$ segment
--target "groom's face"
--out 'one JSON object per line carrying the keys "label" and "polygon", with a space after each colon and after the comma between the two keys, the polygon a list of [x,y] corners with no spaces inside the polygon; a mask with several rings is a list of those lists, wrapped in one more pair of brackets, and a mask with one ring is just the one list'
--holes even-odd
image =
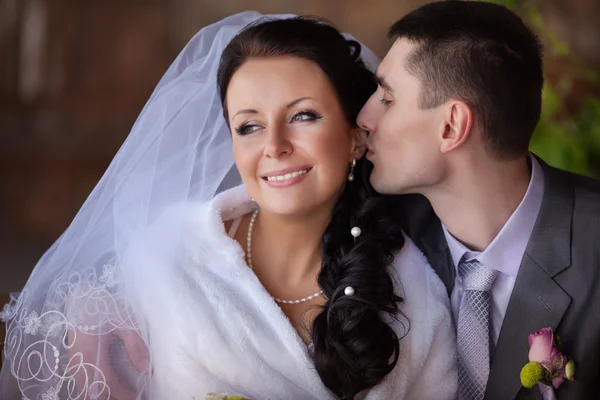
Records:
{"label": "groom's face", "polygon": [[369,132],[367,158],[373,163],[374,167],[371,177],[371,183],[378,192],[387,194],[400,193],[422,193],[430,186],[440,181],[444,169],[440,149],[440,139],[445,125],[441,113],[437,108],[429,109],[421,109],[419,105],[421,86],[419,79],[406,69],[406,62],[416,45],[405,39],[397,39],[377,70],[378,88],[362,109],[357,120],[358,125]]}

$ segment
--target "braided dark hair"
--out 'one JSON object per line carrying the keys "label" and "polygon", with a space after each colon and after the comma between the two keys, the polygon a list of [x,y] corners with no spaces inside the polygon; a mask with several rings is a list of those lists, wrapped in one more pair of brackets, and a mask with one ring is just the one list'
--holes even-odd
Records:
{"label": "braided dark hair", "polygon": [[[347,184],[333,211],[332,218],[322,238],[322,269],[317,280],[327,299],[322,311],[314,320],[311,333],[314,346],[314,364],[324,384],[341,399],[353,399],[356,394],[379,383],[396,365],[400,353],[399,338],[394,330],[384,319],[400,315],[399,304],[403,300],[394,293],[394,282],[388,269],[393,260],[394,254],[404,243],[400,220],[400,206],[394,196],[377,196],[368,180],[373,165],[361,157],[354,169],[355,180]],[[366,68],[360,57],[361,46],[358,42],[346,39],[332,26],[320,20],[303,17],[282,20],[262,20],[247,27],[236,36],[224,50],[218,72],[218,85],[226,121],[228,117],[225,105],[227,88],[234,73],[248,58],[290,55],[304,58],[317,64],[332,82],[347,120],[351,126],[356,126],[356,118],[362,106],[376,89],[374,74]],[[349,234],[352,226],[359,226],[362,232],[358,242]],[[344,288],[351,285],[355,290],[354,296],[344,296]]]}

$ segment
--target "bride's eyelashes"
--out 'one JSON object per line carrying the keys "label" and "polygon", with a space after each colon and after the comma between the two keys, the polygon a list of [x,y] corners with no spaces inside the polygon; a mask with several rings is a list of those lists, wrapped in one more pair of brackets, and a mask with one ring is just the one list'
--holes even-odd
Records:
{"label": "bride's eyelashes", "polygon": [[[324,117],[317,112],[311,109],[306,109],[304,110],[299,110],[293,113],[290,119],[289,123],[295,123],[314,122]],[[249,121],[243,123],[239,126],[235,128],[236,133],[241,136],[244,136],[255,132],[264,126]]]}
{"label": "bride's eyelashes", "polygon": [[244,136],[254,132],[254,131],[258,130],[261,126],[250,122],[246,122],[235,128],[236,133],[241,136]]}
{"label": "bride's eyelashes", "polygon": [[305,122],[314,121],[318,120],[322,118],[322,115],[313,110],[309,109],[305,109],[307,110],[299,110],[295,112],[292,116],[290,123],[295,122]]}

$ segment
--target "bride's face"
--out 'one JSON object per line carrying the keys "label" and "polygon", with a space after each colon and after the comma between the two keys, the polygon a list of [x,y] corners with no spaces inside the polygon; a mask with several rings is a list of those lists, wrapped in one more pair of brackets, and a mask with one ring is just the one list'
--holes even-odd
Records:
{"label": "bride's face", "polygon": [[345,118],[333,86],[324,72],[315,64],[302,58],[288,56],[250,59],[238,69],[231,79],[226,95],[229,120],[232,132],[234,158],[246,188],[262,209],[285,215],[302,215],[319,209],[332,208],[344,187],[349,171],[349,164],[353,159],[362,156],[360,147],[361,131],[351,127]]}

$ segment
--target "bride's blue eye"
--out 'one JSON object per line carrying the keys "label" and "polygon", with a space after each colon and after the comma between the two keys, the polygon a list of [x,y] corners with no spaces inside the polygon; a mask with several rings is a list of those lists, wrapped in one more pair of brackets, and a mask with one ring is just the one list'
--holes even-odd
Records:
{"label": "bride's blue eye", "polygon": [[235,129],[238,135],[243,136],[254,132],[259,129],[261,129],[259,125],[249,123],[245,123]]}
{"label": "bride's blue eye", "polygon": [[[322,116],[316,112],[311,110],[303,110],[295,113],[291,118],[290,123],[297,122],[308,122],[315,121],[322,118]],[[238,135],[243,136],[251,134],[261,129],[261,125],[259,125],[249,122],[247,122],[235,128],[235,131]]]}
{"label": "bride's blue eye", "polygon": [[322,118],[322,116],[314,111],[310,110],[303,110],[305,111],[300,111],[294,114],[290,122],[301,122],[314,121]]}

